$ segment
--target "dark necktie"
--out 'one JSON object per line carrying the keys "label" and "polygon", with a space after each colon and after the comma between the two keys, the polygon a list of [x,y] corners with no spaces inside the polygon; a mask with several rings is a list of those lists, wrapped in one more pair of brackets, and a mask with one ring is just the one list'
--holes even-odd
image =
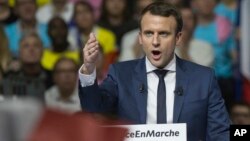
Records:
{"label": "dark necktie", "polygon": [[167,72],[167,70],[163,70],[157,69],[159,70],[154,70],[154,73],[159,77],[159,81],[157,93],[157,124],[162,123],[167,123],[166,116],[166,90],[164,78]]}

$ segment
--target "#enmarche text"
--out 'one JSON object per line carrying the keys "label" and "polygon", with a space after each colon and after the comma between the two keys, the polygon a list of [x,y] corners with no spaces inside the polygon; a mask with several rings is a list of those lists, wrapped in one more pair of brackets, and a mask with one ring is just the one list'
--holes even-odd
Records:
{"label": "#enmarche text", "polygon": [[172,137],[179,136],[179,131],[171,131],[173,130],[166,131],[162,131],[148,130],[144,132],[143,130],[143,132],[139,130],[137,130],[133,132],[129,132],[126,137],[129,138],[142,138],[157,137]]}

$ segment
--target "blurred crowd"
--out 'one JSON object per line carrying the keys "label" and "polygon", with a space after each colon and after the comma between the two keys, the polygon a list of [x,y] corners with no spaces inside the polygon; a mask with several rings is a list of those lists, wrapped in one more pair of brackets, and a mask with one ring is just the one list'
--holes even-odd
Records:
{"label": "blurred crowd", "polygon": [[[43,106],[71,113],[73,113],[81,111],[80,102],[78,96],[78,69],[82,63],[82,50],[91,32],[95,33],[95,35],[100,44],[100,52],[97,70],[97,77],[98,83],[102,82],[108,70],[109,64],[117,62],[140,58],[144,55],[137,38],[140,29],[138,21],[141,10],[152,2],[158,0],[45,0],[0,0],[0,103],[8,99],[18,99],[24,97],[32,97],[41,102]],[[244,94],[247,93],[243,88],[243,84],[249,91],[249,87],[250,78],[243,78],[240,68],[241,29],[239,14],[241,9],[240,6],[241,2],[247,0],[160,0],[174,4],[180,11],[182,15],[184,24],[182,31],[182,42],[176,46],[176,54],[180,57],[214,69],[223,97],[234,124],[250,124],[250,101],[245,98]],[[249,85],[244,85],[246,81]],[[246,52],[248,56],[250,52]]]}

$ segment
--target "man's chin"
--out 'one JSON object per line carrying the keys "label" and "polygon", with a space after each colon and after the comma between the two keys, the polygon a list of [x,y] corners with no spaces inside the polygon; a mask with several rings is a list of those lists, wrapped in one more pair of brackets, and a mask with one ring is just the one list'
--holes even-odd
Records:
{"label": "man's chin", "polygon": [[155,60],[153,59],[150,61],[152,65],[158,68],[164,68],[164,66],[161,60]]}

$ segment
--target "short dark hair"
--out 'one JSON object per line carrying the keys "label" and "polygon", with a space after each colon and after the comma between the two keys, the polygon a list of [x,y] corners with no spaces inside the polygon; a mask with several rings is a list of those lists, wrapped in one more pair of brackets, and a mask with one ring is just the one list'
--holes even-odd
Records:
{"label": "short dark hair", "polygon": [[141,15],[139,22],[140,28],[141,30],[141,22],[144,15],[148,12],[153,15],[157,15],[165,17],[173,16],[175,19],[177,24],[176,33],[181,32],[183,24],[182,16],[181,15],[178,9],[174,6],[165,2],[154,2],[150,4],[142,10]]}
{"label": "short dark hair", "polygon": [[248,102],[242,101],[236,101],[238,102],[234,102],[230,108],[230,111],[229,111],[231,115],[232,113],[233,108],[239,106],[248,108],[249,112],[250,110],[250,104],[246,103]]}
{"label": "short dark hair", "polygon": [[74,59],[63,56],[59,58],[54,65],[52,72],[54,74],[58,71],[58,67],[61,62],[68,61],[72,63],[73,65],[74,63],[76,73],[77,71],[77,70],[79,67],[78,63],[74,60]]}
{"label": "short dark hair", "polygon": [[75,18],[76,14],[76,10],[77,6],[81,5],[82,6],[86,7],[89,12],[93,14],[94,14],[94,8],[93,7],[89,2],[85,1],[77,1],[74,6],[73,14],[73,18]]}
{"label": "short dark hair", "polygon": [[[37,32],[33,31],[29,31],[31,32],[24,32],[21,36],[21,37],[19,41],[19,45],[20,44],[26,39],[30,37],[33,37],[37,39],[41,45],[42,47],[43,45],[43,43],[40,37]],[[20,48],[22,47],[21,45]]]}

